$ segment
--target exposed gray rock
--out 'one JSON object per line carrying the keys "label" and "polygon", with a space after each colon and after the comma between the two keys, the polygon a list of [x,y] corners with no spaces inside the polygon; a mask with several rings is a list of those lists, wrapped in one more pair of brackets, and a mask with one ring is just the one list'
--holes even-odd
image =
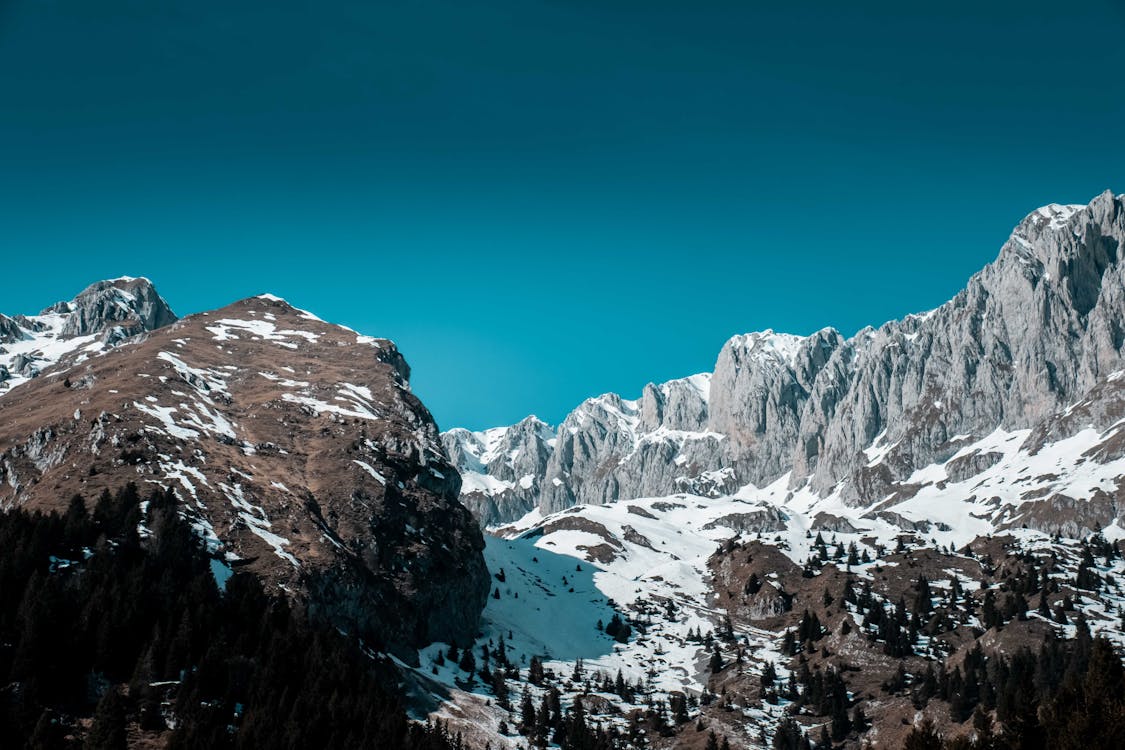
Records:
{"label": "exposed gray rock", "polygon": [[[951,301],[931,312],[863,331],[838,350],[814,388],[802,421],[800,442],[805,448],[794,461],[794,483],[807,479],[821,493],[841,482],[849,483],[856,470],[855,457],[881,433],[907,457],[893,478],[902,479],[905,470],[948,459],[949,439],[956,434],[984,435],[999,425],[1008,429],[1028,427],[1064,408],[1121,363],[1122,337],[1116,329],[1125,317],[1125,265],[1118,262],[1120,245],[1125,238],[1125,209],[1121,200],[1107,191],[1086,207],[1050,206],[1032,213],[1018,225],[997,260],[972,278],[966,288]],[[873,500],[850,486],[850,496],[858,505]]]}
{"label": "exposed gray rock", "polygon": [[[50,367],[61,367],[78,363],[107,350],[136,340],[140,336],[175,322],[177,318],[147,279],[125,277],[92,284],[71,301],[56,303],[37,316],[0,316],[0,345],[0,365],[6,368],[10,377],[0,379],[0,392],[6,392],[36,376]],[[98,341],[89,341],[89,336],[99,336]]]}
{"label": "exposed gray rock", "polygon": [[949,531],[950,527],[946,524],[938,522],[934,523],[927,520],[911,520],[898,513],[891,511],[880,511],[869,514],[870,517],[886,521],[904,530],[916,532],[925,534],[936,528],[941,531]]}
{"label": "exposed gray rock", "polygon": [[838,533],[854,533],[858,530],[848,519],[832,514],[821,512],[814,517],[811,526],[813,529]]}
{"label": "exposed gray rock", "polygon": [[0,314],[0,343],[12,343],[27,338],[27,334],[22,330],[15,320],[4,315]]}
{"label": "exposed gray rock", "polygon": [[68,318],[60,334],[64,337],[82,336],[120,328],[116,336],[120,339],[169,325],[178,319],[147,278],[126,278],[96,282],[85,289],[69,303],[61,303],[48,309],[58,309],[65,304]]}
{"label": "exposed gray rock", "polygon": [[1061,494],[1026,503],[1018,508],[1018,513],[1003,527],[1010,528],[1030,528],[1050,534],[1058,534],[1073,538],[1081,538],[1100,531],[1120,516],[1120,500],[1125,498],[1125,486],[1119,486],[1113,494],[1098,490],[1088,498],[1076,498]]}
{"label": "exposed gray rock", "polygon": [[[748,483],[761,487],[788,474],[790,490],[806,486],[822,496],[834,491],[859,508],[918,491],[906,482],[917,469],[945,462],[949,481],[962,481],[991,468],[1001,457],[985,450],[951,460],[966,445],[997,430],[1032,429],[1027,445],[1030,451],[1093,426],[1113,430],[1089,458],[1105,462],[1125,453],[1125,349],[1125,199],[1106,191],[1086,206],[1052,205],[1036,210],[1019,223],[995,260],[971,278],[963,291],[935,310],[863,330],[848,340],[830,328],[803,338],[767,332],[733,337],[720,351],[713,374],[645,388],[637,402],[610,393],[587,401],[565,418],[548,450],[544,473],[535,475],[540,509],[547,514],[573,505],[685,492],[704,495],[726,493]],[[510,512],[493,507],[490,519],[511,520]],[[523,495],[517,507],[528,508],[534,497]],[[451,452],[455,465],[470,469]]]}
{"label": "exposed gray rock", "polygon": [[535,417],[528,417],[513,427],[477,433],[458,428],[442,434],[441,439],[446,452],[463,477],[461,499],[483,526],[491,526],[518,519],[538,505],[541,487],[555,435],[550,427]]}
{"label": "exposed gray rock", "polygon": [[28,354],[18,354],[9,363],[12,371],[24,377],[30,378],[35,377],[39,374],[40,370],[34,357]]}
{"label": "exposed gray rock", "polygon": [[984,452],[974,451],[966,455],[950,460],[946,465],[948,480],[954,482],[961,482],[992,467],[1003,458],[1003,454],[996,452]]}
{"label": "exposed gray rock", "polygon": [[41,332],[47,329],[47,326],[41,321],[34,318],[23,315],[15,315],[12,319],[18,326],[31,332]]}
{"label": "exposed gray rock", "polygon": [[661,428],[674,431],[699,432],[705,430],[708,417],[708,385],[706,376],[698,376],[694,379],[689,378],[670,381],[658,386],[651,383],[645,386],[640,400],[638,429],[644,433],[651,433]]}
{"label": "exposed gray rock", "polygon": [[826,365],[845,340],[833,329],[824,329],[806,338],[768,332],[733,337],[720,351],[711,387],[711,409],[709,426],[712,431],[726,436],[724,464],[732,466],[743,481],[760,485],[776,478],[790,469],[801,425],[801,417],[811,390]]}
{"label": "exposed gray rock", "polygon": [[786,528],[788,517],[775,507],[765,507],[754,511],[726,515],[712,521],[703,526],[704,529],[709,529],[722,527],[729,528],[741,533],[764,533],[780,531]]}
{"label": "exposed gray rock", "polygon": [[611,393],[586,401],[565,419],[559,428],[548,464],[539,506],[546,514],[577,504],[604,504],[621,498],[663,495],[682,490],[697,481],[707,486],[730,486],[724,477],[714,473],[723,470],[722,435],[706,430],[704,419],[710,388],[710,376],[700,375],[646,388],[640,400],[629,401]]}

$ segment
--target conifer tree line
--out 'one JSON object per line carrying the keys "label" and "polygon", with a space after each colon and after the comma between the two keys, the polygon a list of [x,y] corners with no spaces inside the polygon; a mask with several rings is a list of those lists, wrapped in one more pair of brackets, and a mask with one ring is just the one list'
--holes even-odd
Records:
{"label": "conifer tree line", "polygon": [[951,719],[960,723],[972,719],[972,732],[944,739],[930,722],[913,730],[904,747],[908,750],[1072,750],[1119,747],[1125,734],[1125,669],[1111,642],[1102,637],[1093,638],[1084,619],[1079,616],[1076,638],[1064,641],[1050,637],[1037,653],[1025,648],[1009,658],[984,656],[978,647],[968,654],[963,665],[950,672],[929,670],[910,687],[916,705],[925,704],[935,696],[948,702]]}
{"label": "conifer tree line", "polygon": [[[660,738],[670,738],[684,731],[702,732],[706,728],[699,710],[717,701],[718,696],[705,689],[700,695],[681,692],[661,693],[640,679],[630,681],[619,669],[614,676],[602,670],[590,671],[580,657],[567,673],[558,673],[544,666],[542,657],[532,654],[524,672],[518,665],[524,658],[516,658],[501,635],[496,642],[481,643],[478,650],[453,646],[438,652],[433,661],[434,669],[454,664],[460,672],[455,681],[465,689],[472,689],[477,679],[491,692],[497,706],[508,713],[498,726],[502,735],[523,738],[519,747],[534,748],[558,747],[562,750],[644,750]],[[626,726],[621,728],[591,715],[587,703],[593,701],[603,704],[609,694],[634,707],[625,710]],[[706,737],[714,736],[715,750],[729,750],[730,742],[725,736],[710,731]],[[512,690],[507,681],[516,681],[518,690]],[[622,630],[630,626],[617,616]]]}
{"label": "conifer tree line", "polygon": [[0,739],[0,746],[41,750],[121,750],[130,738],[150,734],[172,750],[203,748],[407,748],[413,750],[444,750],[461,747],[460,737],[449,737],[444,728],[410,722],[397,696],[392,668],[331,627],[314,625],[284,598],[266,594],[255,576],[236,573],[219,590],[208,557],[168,490],[155,492],[144,505],[134,485],[113,494],[103,493],[90,510],[82,497],[72,498],[64,516],[14,510],[0,515]]}
{"label": "conifer tree line", "polygon": [[[286,598],[267,594],[253,575],[235,573],[219,589],[209,555],[167,491],[156,491],[144,502],[134,485],[89,504],[75,496],[63,515],[13,511],[0,515],[0,727],[0,746],[42,750],[118,750],[144,736],[174,750],[201,748],[392,748],[460,750],[467,744],[440,726],[409,721],[397,691],[398,672],[355,639],[312,622]],[[1116,585],[1096,562],[1117,557],[1117,547],[1096,538],[1082,545],[1078,568],[1062,577],[1056,561],[1031,555],[980,561],[1002,584],[973,600],[953,578],[949,590],[938,590],[919,574],[906,596],[891,604],[872,593],[870,584],[848,578],[831,599],[855,614],[858,630],[890,658],[924,655],[935,659],[919,675],[900,671],[883,685],[883,692],[907,697],[929,716],[941,711],[962,728],[944,737],[934,724],[922,723],[905,740],[907,750],[1034,750],[1115,747],[1125,734],[1125,669],[1112,643],[1093,635],[1074,599]],[[499,730],[527,748],[555,746],[568,750],[643,748],[683,733],[697,734],[711,750],[730,748],[728,738],[710,729],[701,711],[723,696],[660,692],[618,674],[590,673],[579,660],[568,674],[553,674],[535,654],[523,671],[503,636],[495,641],[447,651],[437,658],[457,664],[466,682],[481,681],[508,717]],[[871,723],[839,670],[809,666],[805,658],[829,632],[815,611],[806,608],[796,626],[782,635],[782,652],[792,659],[791,676],[782,680],[768,663],[760,676],[762,701],[787,703],[787,714],[769,738],[772,748],[821,748],[861,741]],[[973,612],[985,631],[1037,616],[1071,626],[1076,636],[1066,641],[1049,634],[1041,647],[998,656],[974,647],[948,669],[928,638]],[[696,631],[688,637],[710,652],[710,672],[717,675],[743,660],[718,646],[736,643],[729,617],[714,634]],[[630,621],[616,614],[599,628],[622,643],[644,628],[644,619]],[[632,706],[617,725],[596,718],[600,692]],[[799,716],[820,717],[809,734]],[[847,559],[854,551],[838,544],[839,555]],[[759,588],[763,582],[753,575],[746,587]]]}

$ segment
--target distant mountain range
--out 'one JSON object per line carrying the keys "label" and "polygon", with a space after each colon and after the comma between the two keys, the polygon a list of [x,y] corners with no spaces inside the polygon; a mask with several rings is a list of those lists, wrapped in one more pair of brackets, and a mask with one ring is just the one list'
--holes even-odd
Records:
{"label": "distant mountain range", "polygon": [[732,337],[721,350],[713,372],[645,387],[637,401],[610,394],[586,400],[554,430],[532,416],[516,425],[476,433],[457,428],[442,434],[445,449],[464,477],[462,500],[486,526],[504,525],[535,509],[545,515],[579,504],[597,504],[683,492],[717,497],[737,493],[775,505],[893,520],[904,528],[966,521],[965,534],[1020,526],[1079,535],[1100,531],[1124,519],[1118,505],[1125,464],[1125,203],[1108,190],[1086,206],[1053,204],[1034,211],[1016,227],[995,261],[971,278],[964,290],[939,308],[863,330],[848,339],[829,327],[804,338],[767,331]]}

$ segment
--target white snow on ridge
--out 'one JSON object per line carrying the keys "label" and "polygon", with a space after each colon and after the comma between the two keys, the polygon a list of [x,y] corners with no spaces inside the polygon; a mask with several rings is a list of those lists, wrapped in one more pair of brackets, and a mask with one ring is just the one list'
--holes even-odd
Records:
{"label": "white snow on ridge", "polygon": [[357,392],[346,387],[349,384],[341,384],[333,399],[342,402],[347,406],[342,406],[324,401],[311,395],[308,391],[304,391],[300,394],[282,393],[282,400],[303,405],[309,408],[313,413],[318,414],[325,412],[336,414],[340,416],[360,418],[370,420],[375,420],[379,418],[372,404],[361,397]]}
{"label": "white snow on ridge", "polygon": [[[256,298],[274,302],[282,303],[290,307],[303,319],[334,326],[356,335],[356,345],[364,345],[381,348],[379,340],[374,337],[359,333],[345,325],[340,324],[328,323],[310,311],[295,307],[282,297],[269,293],[265,293],[256,296]],[[317,335],[295,331],[282,331],[278,333],[311,336]],[[268,320],[274,320],[271,316],[267,315]],[[316,341],[312,337],[310,341]]]}
{"label": "white snow on ridge", "polygon": [[[455,440],[465,458],[469,459],[466,466],[462,468],[461,475],[472,474],[487,475],[487,467],[498,462],[504,464],[518,457],[518,449],[505,452],[504,448],[505,440],[510,432],[516,425],[486,429],[482,431],[470,431],[463,428],[455,428],[444,434]],[[554,432],[549,425],[533,416],[526,419],[537,423],[538,435],[545,444],[554,445]],[[506,488],[510,488],[510,483],[505,483]]]}
{"label": "white snow on ridge", "polygon": [[296,338],[315,343],[319,338],[319,334],[295,329],[283,329],[279,330],[275,324],[267,320],[244,320],[228,318],[224,318],[205,328],[213,334],[213,340],[220,341],[236,340],[242,338],[248,338],[252,340],[266,340],[288,349],[297,349],[299,344],[290,339]]}
{"label": "white snow on ridge", "polygon": [[228,396],[225,378],[221,374],[211,370],[204,370],[192,367],[188,365],[176,355],[166,351],[158,353],[157,358],[172,365],[181,378],[198,391],[221,393]]}
{"label": "white snow on ridge", "polygon": [[134,401],[133,406],[138,410],[158,420],[167,434],[183,440],[189,440],[199,437],[199,432],[194,429],[180,426],[172,416],[172,413],[177,411],[177,406],[164,407],[157,405],[144,404]]}
{"label": "white snow on ridge", "polygon": [[479,492],[488,495],[500,494],[514,488],[514,483],[496,478],[488,474],[472,471],[461,472],[462,480],[461,494],[469,494]]}
{"label": "white snow on ridge", "polygon": [[[65,356],[86,348],[92,352],[101,348],[95,334],[69,338],[59,338],[68,316],[53,313],[26,317],[33,323],[44,328],[40,332],[19,327],[25,337],[14,342],[2,344],[5,353],[0,353],[0,365],[7,368],[10,377],[6,380],[0,380],[0,394],[30,380],[41,371],[56,363]],[[18,367],[21,362],[28,363],[23,367]]]}
{"label": "white snow on ridge", "polygon": [[275,382],[284,387],[293,388],[305,388],[310,385],[308,381],[299,381],[286,378],[282,378],[273,373],[267,372],[259,372],[258,374],[268,380]]}
{"label": "white snow on ridge", "polygon": [[683,378],[682,381],[685,382],[698,392],[705,402],[709,402],[710,388],[712,373],[708,372],[704,372]]}
{"label": "white snow on ridge", "polygon": [[238,512],[238,516],[245,524],[246,528],[272,548],[275,554],[297,568],[301,565],[294,556],[283,548],[290,544],[289,540],[269,531],[272,525],[265,511],[259,506],[252,504],[246,497],[241,484],[233,483],[232,485],[220,484],[220,488]]}
{"label": "white snow on ridge", "polygon": [[791,367],[795,364],[797,356],[806,337],[791,334],[777,333],[770,328],[763,331],[737,335],[728,340],[726,347],[740,349],[749,355],[758,358],[773,358]]}
{"label": "white snow on ridge", "polygon": [[1035,210],[1034,215],[1040,219],[1049,222],[1049,229],[1056,230],[1065,227],[1070,218],[1080,211],[1086,208],[1086,205],[1076,204],[1062,204],[1052,203]]}

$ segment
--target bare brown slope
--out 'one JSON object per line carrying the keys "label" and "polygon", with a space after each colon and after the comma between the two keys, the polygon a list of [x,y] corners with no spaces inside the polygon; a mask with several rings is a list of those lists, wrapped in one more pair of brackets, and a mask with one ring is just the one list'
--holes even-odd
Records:
{"label": "bare brown slope", "polygon": [[312,611],[392,646],[471,638],[488,589],[481,533],[457,498],[461,479],[447,461],[431,415],[408,388],[408,367],[393,344],[331,325],[272,297],[258,297],[185,319],[69,369],[50,370],[0,399],[0,505],[60,510],[75,492],[91,498],[129,482],[173,487],[200,529],[233,565],[243,565],[266,580],[306,596]]}

